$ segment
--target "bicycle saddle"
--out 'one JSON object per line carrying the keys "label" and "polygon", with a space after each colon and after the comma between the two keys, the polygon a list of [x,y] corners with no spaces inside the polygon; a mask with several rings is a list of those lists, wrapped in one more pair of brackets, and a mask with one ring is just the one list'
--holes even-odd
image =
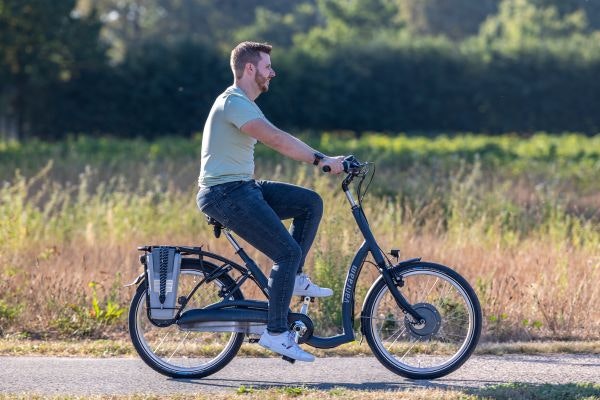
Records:
{"label": "bicycle saddle", "polygon": [[205,214],[205,216],[209,225],[213,225],[213,231],[216,238],[220,238],[221,231],[224,227],[220,222],[213,218]]}

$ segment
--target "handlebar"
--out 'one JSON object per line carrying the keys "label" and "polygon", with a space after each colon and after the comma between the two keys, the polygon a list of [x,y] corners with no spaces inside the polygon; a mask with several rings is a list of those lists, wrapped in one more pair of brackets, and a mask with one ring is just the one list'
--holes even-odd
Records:
{"label": "handlebar", "polygon": [[[359,173],[362,168],[365,164],[361,163],[355,156],[351,155],[345,157],[343,163],[344,172],[347,173],[355,174]],[[331,171],[331,168],[328,166],[323,166],[322,171],[327,173]]]}

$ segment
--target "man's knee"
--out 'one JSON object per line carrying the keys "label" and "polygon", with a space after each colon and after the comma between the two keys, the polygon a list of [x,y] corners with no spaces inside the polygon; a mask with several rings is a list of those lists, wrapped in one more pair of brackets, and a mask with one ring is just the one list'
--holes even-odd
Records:
{"label": "man's knee", "polygon": [[289,265],[298,265],[303,257],[303,252],[299,244],[290,236],[290,240],[279,246],[276,253],[273,253],[269,256],[275,264],[280,265],[284,264]]}
{"label": "man's knee", "polygon": [[321,217],[323,213],[323,201],[320,195],[314,191],[310,191],[309,200],[310,207],[313,213],[318,216]]}

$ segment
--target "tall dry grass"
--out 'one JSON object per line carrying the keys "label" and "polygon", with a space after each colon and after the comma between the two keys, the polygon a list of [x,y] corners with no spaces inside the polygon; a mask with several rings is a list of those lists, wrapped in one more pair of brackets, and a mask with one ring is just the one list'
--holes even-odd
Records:
{"label": "tall dry grass", "polygon": [[[461,154],[459,149],[440,158],[438,150],[415,161],[381,159],[371,193],[365,199],[365,211],[382,249],[401,248],[402,258],[418,257],[452,266],[472,283],[482,303],[485,320],[484,340],[600,338],[600,236],[598,208],[600,197],[599,183],[586,175],[600,171],[600,163],[581,156],[582,169],[572,166],[576,161],[531,160],[531,169],[500,162],[489,164],[490,157]],[[194,204],[197,163],[194,155],[158,158],[149,163],[143,150],[137,156],[110,164],[110,154],[95,161],[76,154],[42,157],[21,172],[2,170],[5,180],[0,190],[0,321],[1,334],[31,337],[99,337],[122,336],[126,329],[126,308],[134,289],[122,287],[141,272],[135,247],[142,244],[176,244],[197,245],[236,258],[225,239],[215,239]],[[313,188],[324,197],[325,215],[306,268],[317,282],[335,288],[334,298],[320,301],[313,314],[322,333],[335,331],[340,318],[338,302],[347,265],[361,241],[336,177],[316,175],[313,169],[270,156],[258,165],[258,175],[291,182]],[[366,266],[361,277],[357,310],[376,272]],[[265,257],[247,248],[267,273],[270,264]],[[18,165],[18,157],[2,161],[4,165]],[[600,151],[593,138],[587,144],[599,155]],[[340,141],[329,144],[330,148],[341,147]]]}

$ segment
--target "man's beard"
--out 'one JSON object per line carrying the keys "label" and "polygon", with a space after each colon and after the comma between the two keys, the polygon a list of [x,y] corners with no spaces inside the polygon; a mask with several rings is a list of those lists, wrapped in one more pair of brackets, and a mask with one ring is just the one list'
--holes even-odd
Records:
{"label": "man's beard", "polygon": [[257,72],[255,78],[255,80],[259,88],[263,93],[268,91],[269,88],[268,87],[267,83],[269,80],[269,78],[267,77],[262,76]]}

